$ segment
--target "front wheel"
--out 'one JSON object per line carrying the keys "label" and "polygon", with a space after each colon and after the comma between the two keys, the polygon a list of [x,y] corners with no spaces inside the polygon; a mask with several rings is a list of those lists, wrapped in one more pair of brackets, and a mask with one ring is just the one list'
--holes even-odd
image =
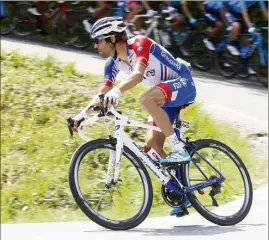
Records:
{"label": "front wheel", "polygon": [[215,53],[215,63],[217,71],[224,77],[227,78],[231,78],[235,76],[237,74],[239,62],[239,58],[238,56],[234,56],[229,53],[228,50],[224,49],[224,50]]}
{"label": "front wheel", "polygon": [[209,50],[206,47],[203,41],[206,36],[204,33],[195,33],[193,34],[192,34],[185,40],[183,45],[184,47],[190,55],[190,61],[192,65],[196,68],[201,71],[207,71],[211,68],[213,60],[213,53]]}
{"label": "front wheel", "polygon": [[152,184],[149,176],[144,166],[136,155],[126,147],[123,148],[121,160],[120,180],[116,183],[111,184],[111,186],[106,186],[106,179],[107,167],[109,159],[115,152],[115,145],[111,140],[105,139],[91,141],[86,143],[77,149],[72,158],[70,163],[69,174],[69,183],[72,194],[77,204],[84,213],[88,217],[93,221],[103,227],[114,230],[125,230],[136,227],[146,218],[151,208],[153,196]]}
{"label": "front wheel", "polygon": [[252,204],[253,192],[251,180],[248,172],[244,164],[237,154],[230,148],[226,145],[218,141],[210,139],[204,139],[194,142],[195,151],[191,152],[193,162],[184,166],[183,171],[183,183],[187,186],[193,185],[205,181],[205,177],[201,174],[193,163],[196,162],[208,179],[219,177],[216,171],[205,162],[201,157],[201,156],[211,163],[225,178],[224,182],[220,183],[216,183],[209,187],[196,191],[187,194],[188,198],[192,205],[204,218],[213,223],[223,226],[235,225],[243,220],[249,212]]}

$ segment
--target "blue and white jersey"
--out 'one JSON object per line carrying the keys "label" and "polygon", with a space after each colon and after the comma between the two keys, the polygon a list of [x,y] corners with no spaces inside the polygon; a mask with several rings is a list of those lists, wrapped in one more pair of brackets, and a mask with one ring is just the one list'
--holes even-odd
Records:
{"label": "blue and white jersey", "polygon": [[262,8],[266,6],[264,2],[265,1],[228,1],[230,2],[226,2],[225,5],[228,9],[230,11],[237,13],[241,13],[241,10],[245,8],[246,9],[247,9],[255,5],[260,6],[258,7]]}
{"label": "blue and white jersey", "polygon": [[157,85],[162,82],[173,80],[179,77],[190,73],[190,64],[184,61],[185,60],[176,59],[164,48],[151,39],[143,36],[137,36],[127,40],[126,45],[128,59],[128,63],[123,62],[119,58],[109,57],[106,62],[105,69],[105,79],[104,84],[110,87],[113,87],[117,74],[121,71],[131,75],[134,64],[138,62],[142,64],[146,67],[143,78],[143,83],[148,86],[153,87]]}
{"label": "blue and white jersey", "polygon": [[206,1],[203,3],[206,10],[210,10],[210,11],[218,13],[220,8],[224,8],[224,5],[222,1]]}

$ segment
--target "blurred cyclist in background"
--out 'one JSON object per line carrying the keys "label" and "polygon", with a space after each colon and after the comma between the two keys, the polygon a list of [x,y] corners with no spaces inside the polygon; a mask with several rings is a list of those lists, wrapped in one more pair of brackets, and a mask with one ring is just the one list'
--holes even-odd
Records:
{"label": "blurred cyclist in background", "polygon": [[[255,34],[256,29],[254,24],[253,24],[249,15],[248,12],[252,7],[258,6],[261,10],[263,17],[268,20],[268,11],[266,5],[264,1],[231,1],[227,2],[224,2],[224,6],[228,9],[225,15],[227,21],[235,30],[230,33],[230,40],[235,41],[240,33],[245,34],[249,33],[250,34]],[[243,48],[246,52],[248,50],[248,46],[250,45],[248,41],[248,36],[244,34],[241,38],[242,50]],[[247,70],[249,74],[256,74],[256,73],[249,65]],[[235,43],[234,46],[235,48]]]}
{"label": "blurred cyclist in background", "polygon": [[91,2],[91,6],[88,9],[89,14],[89,18],[84,20],[82,22],[86,31],[89,33],[90,33],[93,23],[102,17],[111,16],[113,15],[113,6],[117,3],[114,1],[93,1],[95,2]]}
{"label": "blurred cyclist in background", "polygon": [[[202,11],[204,13],[202,13],[206,23],[211,27],[210,31],[208,31],[209,39],[205,38],[204,42],[206,46],[209,50],[213,51],[217,48],[215,48],[216,44],[220,41],[223,36],[223,29],[224,31],[226,24],[227,26],[225,15],[226,11],[224,5],[222,1],[205,1],[201,3]],[[232,47],[232,46],[228,45],[227,48],[230,52]],[[237,50],[237,55],[241,54],[240,53],[239,54]]]}

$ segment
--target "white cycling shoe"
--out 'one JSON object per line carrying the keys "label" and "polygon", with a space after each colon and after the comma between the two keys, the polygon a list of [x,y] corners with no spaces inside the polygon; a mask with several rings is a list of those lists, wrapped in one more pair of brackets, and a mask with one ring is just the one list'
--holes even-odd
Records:
{"label": "white cycling shoe", "polygon": [[169,166],[183,163],[187,163],[191,161],[191,158],[188,152],[184,151],[178,152],[180,151],[176,151],[174,152],[173,152],[164,159],[160,160],[160,164],[163,166]]}

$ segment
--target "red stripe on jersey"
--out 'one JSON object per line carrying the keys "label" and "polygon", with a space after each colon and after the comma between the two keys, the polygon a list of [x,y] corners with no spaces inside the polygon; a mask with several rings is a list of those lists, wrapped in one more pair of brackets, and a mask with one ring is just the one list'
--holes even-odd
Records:
{"label": "red stripe on jersey", "polygon": [[163,93],[165,97],[165,102],[167,102],[171,100],[172,93],[170,88],[168,84],[162,83],[159,84],[155,86],[155,87],[161,90]]}
{"label": "red stripe on jersey", "polygon": [[113,86],[113,82],[110,80],[104,80],[103,83],[103,85],[105,85],[112,88]]}

